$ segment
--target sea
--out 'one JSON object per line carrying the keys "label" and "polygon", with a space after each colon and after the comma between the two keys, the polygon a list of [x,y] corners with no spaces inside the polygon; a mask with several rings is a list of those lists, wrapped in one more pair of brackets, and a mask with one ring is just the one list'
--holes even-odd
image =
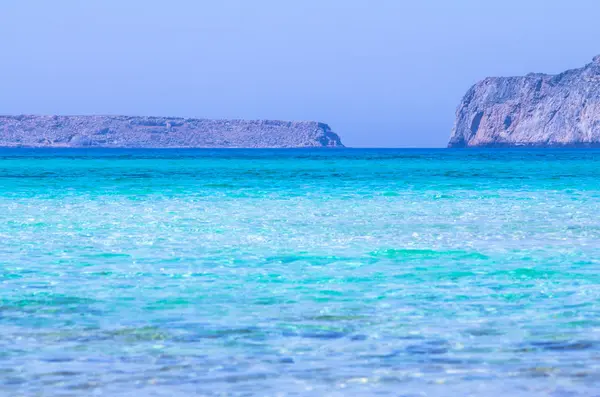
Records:
{"label": "sea", "polygon": [[21,396],[427,396],[600,396],[600,150],[366,149],[213,150],[0,149],[0,396]]}

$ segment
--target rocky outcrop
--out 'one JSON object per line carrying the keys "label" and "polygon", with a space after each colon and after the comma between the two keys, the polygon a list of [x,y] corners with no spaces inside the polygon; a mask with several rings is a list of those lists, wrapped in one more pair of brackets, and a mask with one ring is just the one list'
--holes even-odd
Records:
{"label": "rocky outcrop", "polygon": [[262,120],[258,121],[192,119],[161,117],[93,116],[40,116],[23,115],[19,116],[0,116],[0,147],[100,147],[115,148],[119,147],[132,148],[281,148],[304,147],[339,147],[343,146],[338,135],[333,132],[327,124],[315,122],[293,122]]}
{"label": "rocky outcrop", "polygon": [[457,110],[455,124],[448,147],[504,147],[521,146],[544,147],[600,147],[600,56],[596,56],[591,63],[582,68],[570,70],[557,75],[531,74],[521,77],[506,77],[488,78],[476,84],[467,92]]}

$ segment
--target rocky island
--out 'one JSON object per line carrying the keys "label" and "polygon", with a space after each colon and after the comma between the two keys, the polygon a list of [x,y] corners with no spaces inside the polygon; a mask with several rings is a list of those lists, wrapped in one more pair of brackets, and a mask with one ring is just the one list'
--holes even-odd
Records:
{"label": "rocky island", "polygon": [[538,147],[600,147],[600,55],[594,58],[592,62],[581,68],[566,71],[557,75],[539,74],[530,74],[520,77],[497,77],[487,78],[470,88],[457,109],[455,123],[448,147],[511,147],[515,146]]}
{"label": "rocky island", "polygon": [[22,115],[18,116],[0,116],[0,147],[94,147],[117,148],[285,148],[308,147],[343,147],[339,136],[333,132],[327,124],[309,121],[293,122],[265,120],[250,121],[236,120],[189,119],[168,117],[93,116],[45,116]]}

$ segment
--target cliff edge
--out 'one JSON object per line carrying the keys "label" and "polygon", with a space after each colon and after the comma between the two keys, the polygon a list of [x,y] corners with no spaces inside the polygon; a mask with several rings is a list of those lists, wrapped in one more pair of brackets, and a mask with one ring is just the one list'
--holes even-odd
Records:
{"label": "cliff edge", "polygon": [[0,147],[77,147],[136,148],[284,148],[307,147],[343,147],[339,136],[333,132],[327,124],[309,121],[297,122],[262,120],[257,121],[192,119],[161,117],[95,116],[43,116],[21,115],[19,116],[0,116]]}
{"label": "cliff edge", "polygon": [[519,146],[542,147],[600,147],[600,55],[595,57],[591,63],[581,68],[566,71],[557,75],[537,74],[532,73],[521,77],[503,77],[487,78],[470,88],[457,109],[455,124],[449,142],[448,147],[508,147]]}

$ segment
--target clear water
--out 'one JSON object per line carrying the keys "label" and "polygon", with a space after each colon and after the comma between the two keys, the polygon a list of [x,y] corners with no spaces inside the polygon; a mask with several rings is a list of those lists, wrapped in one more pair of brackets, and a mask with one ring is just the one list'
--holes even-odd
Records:
{"label": "clear water", "polygon": [[600,392],[600,151],[414,150],[246,151],[242,150],[166,151],[2,150],[0,156],[0,394],[8,396],[101,396],[280,395],[344,396],[593,396]]}

